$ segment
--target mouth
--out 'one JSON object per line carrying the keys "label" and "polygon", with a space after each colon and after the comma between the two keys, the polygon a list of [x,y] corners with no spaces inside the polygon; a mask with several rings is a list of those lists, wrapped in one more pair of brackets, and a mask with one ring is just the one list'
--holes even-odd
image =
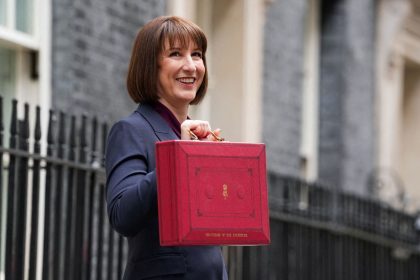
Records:
{"label": "mouth", "polygon": [[183,78],[178,78],[176,79],[177,81],[182,83],[185,84],[193,84],[196,80],[196,78],[192,77],[181,77]]}

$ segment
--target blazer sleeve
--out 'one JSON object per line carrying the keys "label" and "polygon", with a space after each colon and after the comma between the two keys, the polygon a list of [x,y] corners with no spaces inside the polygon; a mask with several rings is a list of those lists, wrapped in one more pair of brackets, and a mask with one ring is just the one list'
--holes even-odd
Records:
{"label": "blazer sleeve", "polygon": [[145,225],[157,210],[157,202],[156,179],[155,171],[148,172],[148,155],[147,148],[151,144],[145,142],[144,138],[151,139],[150,134],[147,138],[144,130],[127,121],[123,120],[118,122],[112,127],[108,136],[105,157],[105,165],[107,176],[106,198],[107,202],[107,208],[110,222],[114,229],[124,236],[132,236],[138,233]]}

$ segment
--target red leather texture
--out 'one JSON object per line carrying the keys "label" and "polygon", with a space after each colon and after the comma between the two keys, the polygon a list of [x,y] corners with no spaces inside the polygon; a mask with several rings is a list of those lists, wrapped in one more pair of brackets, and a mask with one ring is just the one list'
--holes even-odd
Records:
{"label": "red leather texture", "polygon": [[161,246],[187,245],[261,245],[270,243],[270,237],[267,188],[266,179],[266,164],[265,145],[248,143],[187,141],[171,140],[156,143],[159,227],[160,240]]}

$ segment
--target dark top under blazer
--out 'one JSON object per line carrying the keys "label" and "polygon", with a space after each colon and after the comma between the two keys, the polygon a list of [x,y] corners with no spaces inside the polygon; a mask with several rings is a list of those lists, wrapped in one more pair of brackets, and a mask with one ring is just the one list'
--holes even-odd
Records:
{"label": "dark top under blazer", "polygon": [[129,254],[123,280],[156,279],[226,280],[227,276],[220,248],[212,246],[160,247],[159,242],[157,205],[157,193],[155,169],[155,143],[158,141],[178,139],[176,135],[162,117],[148,105],[141,105],[129,116],[114,124],[108,136],[106,151],[107,195],[106,199],[109,217],[112,227],[120,233],[128,238]]}

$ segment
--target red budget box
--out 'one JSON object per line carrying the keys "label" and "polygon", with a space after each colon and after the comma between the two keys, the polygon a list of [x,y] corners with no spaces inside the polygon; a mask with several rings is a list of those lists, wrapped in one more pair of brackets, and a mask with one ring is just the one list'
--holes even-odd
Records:
{"label": "red budget box", "polygon": [[156,161],[160,244],[164,246],[183,245],[256,245],[269,244],[270,240],[267,185],[266,180],[266,167],[265,144],[222,142],[187,141],[173,140],[156,143]]}

